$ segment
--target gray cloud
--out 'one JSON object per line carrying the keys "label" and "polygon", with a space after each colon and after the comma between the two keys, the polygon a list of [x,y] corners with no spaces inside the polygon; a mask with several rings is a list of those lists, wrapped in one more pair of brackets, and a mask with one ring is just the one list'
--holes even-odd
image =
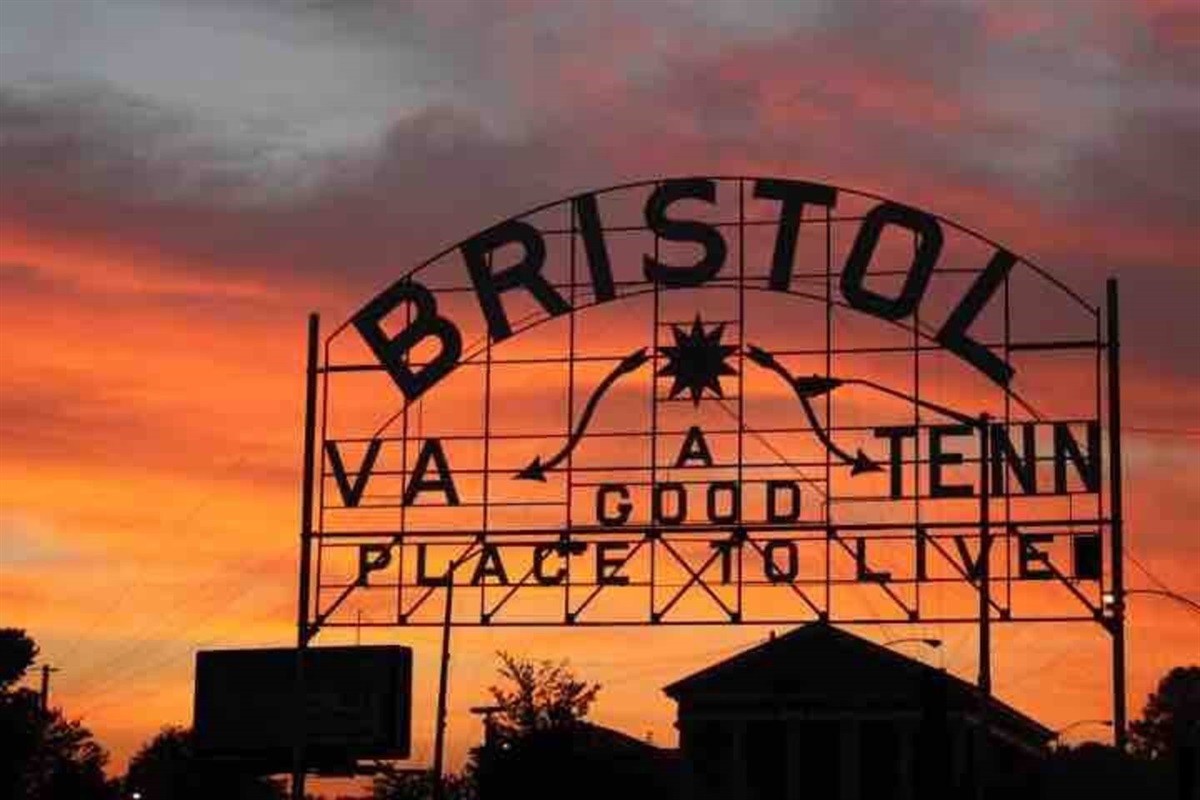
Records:
{"label": "gray cloud", "polygon": [[[987,207],[1014,208],[1042,229],[1064,224],[1107,231],[1117,224],[1166,240],[1195,243],[1187,208],[1195,206],[1196,81],[1153,51],[1155,28],[1127,24],[1092,41],[1069,38],[1090,29],[1087,9],[1055,16],[1055,27],[1019,39],[996,38],[979,6],[921,5],[896,15],[886,6],[858,2],[810,6],[800,15],[769,9],[771,25],[733,24],[724,6],[670,4],[649,12],[636,5],[564,4],[506,15],[500,4],[227,2],[200,13],[174,1],[123,5],[132,31],[156,21],[167,26],[164,40],[180,37],[225,57],[260,87],[234,95],[255,95],[295,62],[297,86],[326,61],[305,55],[307,42],[323,53],[398,51],[383,80],[402,97],[383,115],[356,117],[336,97],[368,107],[381,89],[352,82],[365,62],[353,59],[310,88],[309,108],[358,120],[354,144],[300,148],[305,117],[284,93],[277,103],[207,107],[189,68],[165,66],[162,85],[184,87],[177,98],[130,78],[122,66],[75,63],[73,77],[0,86],[0,179],[10,188],[0,199],[4,219],[118,253],[153,254],[211,275],[249,277],[282,287],[290,280],[325,280],[335,292],[360,298],[454,240],[530,205],[622,179],[746,164],[785,165],[788,172],[814,178],[874,180],[872,187],[973,224],[1036,256],[1049,246],[1010,221],[993,230]],[[1097,263],[1117,272],[1134,267],[1082,236],[1076,247],[1055,239],[1050,266],[1095,284]],[[110,24],[93,37],[82,27],[85,52],[114,49]],[[979,207],[960,210],[942,194],[979,197]],[[1158,259],[1135,266],[1154,275],[1177,268]],[[216,96],[227,78],[205,85]],[[231,24],[245,29],[226,43]]]}

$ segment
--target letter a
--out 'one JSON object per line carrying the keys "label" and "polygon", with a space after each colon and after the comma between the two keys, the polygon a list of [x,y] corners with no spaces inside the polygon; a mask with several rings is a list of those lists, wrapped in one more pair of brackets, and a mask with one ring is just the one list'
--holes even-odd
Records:
{"label": "letter a", "polygon": [[[448,505],[453,506],[460,505],[460,500],[447,459],[439,439],[432,438],[426,441],[419,453],[413,468],[411,478],[404,492],[402,501],[404,506],[412,506],[423,491],[443,491]],[[432,459],[438,476],[432,479],[425,477]]]}
{"label": "letter a", "polygon": [[677,468],[687,466],[689,461],[698,460],[704,466],[713,467],[713,458],[700,426],[691,426],[686,435],[674,465]]}

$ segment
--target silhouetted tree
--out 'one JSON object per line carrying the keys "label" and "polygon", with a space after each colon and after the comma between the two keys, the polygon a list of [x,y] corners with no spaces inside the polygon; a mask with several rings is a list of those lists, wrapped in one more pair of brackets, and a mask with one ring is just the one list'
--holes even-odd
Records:
{"label": "silhouetted tree", "polygon": [[22,629],[0,629],[0,797],[12,800],[106,800],[115,796],[115,788],[106,778],[103,771],[107,755],[88,730],[76,721],[67,720],[58,709],[42,710],[40,694],[28,689],[14,688],[31,666],[38,652],[36,645]]}
{"label": "silhouetted tree", "polygon": [[0,632],[0,692],[7,691],[16,683],[22,679],[36,658],[38,651],[37,646],[24,630],[12,628],[2,628]]}
{"label": "silhouetted tree", "polygon": [[1085,743],[1073,748],[1064,747],[1054,753],[1048,764],[1045,797],[1066,800],[1123,800],[1136,797],[1140,800],[1163,800],[1194,796],[1197,764],[1196,743],[1200,727],[1200,667],[1175,667],[1161,679],[1156,691],[1149,697],[1141,719],[1130,724],[1131,753],[1125,754],[1112,747],[1095,743]]}
{"label": "silhouetted tree", "polygon": [[515,657],[503,651],[497,654],[501,661],[500,675],[509,685],[492,686],[488,690],[499,710],[492,715],[490,722],[497,744],[511,741],[532,732],[568,727],[585,718],[600,689],[600,685],[579,680],[564,662],[556,664],[548,660],[536,661]]}
{"label": "silhouetted tree", "polygon": [[237,764],[202,760],[194,754],[192,731],[177,727],[165,727],[131,759],[124,783],[126,794],[139,793],[145,798],[170,798],[174,800],[210,800],[214,798],[227,798],[231,800],[282,800],[286,794],[278,782],[242,771]]}
{"label": "silhouetted tree", "polygon": [[[421,771],[385,769],[383,773],[374,779],[372,789],[372,800],[430,800],[433,796],[433,781],[431,772]],[[467,775],[456,775],[452,774],[445,777],[445,797],[449,800],[471,800],[476,797],[473,780]]]}
{"label": "silhouetted tree", "polygon": [[1142,719],[1132,723],[1130,732],[1135,754],[1162,766],[1172,777],[1177,796],[1181,798],[1194,798],[1200,790],[1200,666],[1175,667],[1160,680],[1155,692],[1151,694],[1144,709]]}
{"label": "silhouetted tree", "polygon": [[1195,744],[1200,731],[1200,666],[1175,667],[1160,680],[1156,691],[1150,695],[1143,712],[1143,718],[1132,723],[1130,727],[1130,736],[1135,754],[1151,759],[1170,757],[1183,746]]}

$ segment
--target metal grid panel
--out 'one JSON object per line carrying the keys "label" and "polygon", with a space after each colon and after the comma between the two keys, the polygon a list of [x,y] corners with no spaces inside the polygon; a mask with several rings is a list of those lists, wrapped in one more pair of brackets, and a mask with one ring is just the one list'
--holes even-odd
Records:
{"label": "metal grid panel", "polygon": [[[958,224],[866,194],[838,188],[835,206],[813,204],[790,217],[758,178],[689,179],[711,189],[713,201],[693,193],[653,220],[652,196],[682,182],[654,181],[618,186],[533,209],[446,250],[406,274],[397,285],[422,286],[462,337],[461,359],[434,388],[408,401],[351,319],[328,335],[322,354],[313,625],[441,625],[448,565],[457,589],[454,624],[705,624],[715,622],[976,622],[981,588],[995,620],[1099,619],[1110,564],[1095,574],[1093,554],[1108,534],[1101,460],[1103,353],[1099,311],[1037,266],[1014,256],[969,329],[972,341],[1016,371],[1006,386],[946,345],[945,327],[1008,251]],[[464,265],[483,240],[484,256],[510,336],[489,326],[480,286]],[[922,254],[936,237],[941,249],[910,311],[896,315]],[[396,303],[379,327],[392,337],[433,312],[412,301]],[[695,285],[669,285],[712,254],[712,235],[724,245],[719,270]],[[442,355],[428,339],[405,352],[402,365],[413,373],[434,369]],[[536,273],[500,285],[531,252],[515,225],[546,251]],[[665,283],[646,273],[647,258],[674,271]],[[846,277],[857,250],[866,250],[865,275]],[[703,223],[686,230],[670,227],[672,220]]]}

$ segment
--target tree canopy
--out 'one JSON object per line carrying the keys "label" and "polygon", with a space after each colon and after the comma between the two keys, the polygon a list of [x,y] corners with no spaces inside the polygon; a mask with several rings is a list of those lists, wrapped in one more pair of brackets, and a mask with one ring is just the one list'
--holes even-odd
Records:
{"label": "tree canopy", "polygon": [[[434,796],[433,776],[430,771],[420,770],[386,769],[373,780],[371,800],[430,800]],[[459,775],[450,774],[444,777],[445,797],[449,800],[472,800],[476,797],[473,777],[467,774]]]}
{"label": "tree canopy", "polygon": [[1143,711],[1143,718],[1132,723],[1130,727],[1131,739],[1135,753],[1145,758],[1158,759],[1171,756],[1185,746],[1195,747],[1200,744],[1200,666],[1175,667],[1160,680],[1155,692],[1151,694]]}
{"label": "tree canopy", "polygon": [[566,727],[585,718],[601,687],[578,679],[566,663],[556,663],[546,660],[536,661],[520,658],[503,651],[497,654],[501,662],[499,674],[509,684],[489,687],[489,692],[498,709],[491,718],[494,734],[503,739],[516,738],[531,732]]}
{"label": "tree canopy", "polygon": [[206,761],[197,757],[194,750],[192,730],[169,726],[164,728],[155,736],[131,759],[124,783],[127,793],[137,792],[146,798],[171,798],[175,800],[209,800],[213,798],[227,798],[231,800],[283,800],[285,794],[280,783],[242,771],[235,765]]}
{"label": "tree canopy", "polygon": [[526,659],[500,651],[499,684],[488,688],[494,704],[485,720],[485,743],[473,751],[469,774],[480,797],[489,798],[516,797],[540,798],[542,789],[551,790],[561,796],[562,788],[571,783],[570,774],[582,764],[576,754],[577,736],[589,729],[585,719],[600,690],[600,685],[579,679],[566,663]]}
{"label": "tree canopy", "polygon": [[37,657],[38,649],[33,640],[27,636],[24,630],[12,628],[0,628],[0,691],[6,691],[22,679]]}
{"label": "tree canopy", "polygon": [[15,800],[105,800],[115,797],[115,788],[103,773],[108,755],[79,722],[66,719],[59,709],[42,709],[40,695],[32,690],[16,687],[33,663],[38,651],[36,644],[23,630],[12,628],[0,629],[0,797]]}

